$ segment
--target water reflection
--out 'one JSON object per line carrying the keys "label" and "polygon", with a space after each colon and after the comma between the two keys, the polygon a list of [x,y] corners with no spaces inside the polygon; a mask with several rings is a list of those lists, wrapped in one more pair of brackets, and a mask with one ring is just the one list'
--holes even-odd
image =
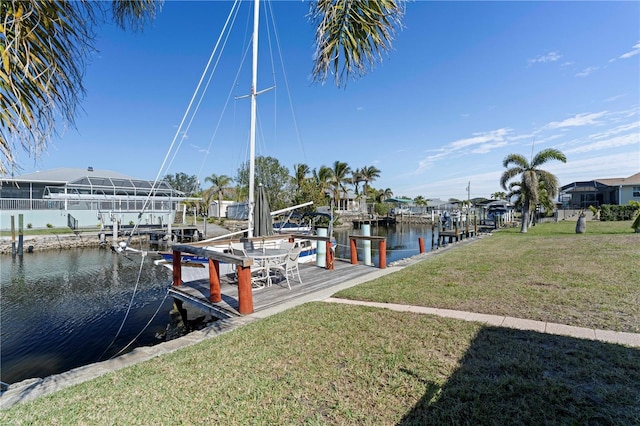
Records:
{"label": "water reflection", "polygon": [[[120,326],[132,296],[142,259],[138,257],[127,257],[98,249],[77,249],[51,252],[38,252],[21,257],[1,256],[0,261],[0,281],[1,285],[0,318],[2,325],[0,336],[1,346],[1,381],[10,383],[33,377],[41,377],[65,371],[83,365],[104,359],[116,353],[138,334],[151,317],[164,297],[170,278],[168,271],[154,265],[150,259],[144,259],[143,271],[129,317],[113,347],[104,353]],[[155,334],[166,327],[171,301],[167,300],[158,316],[138,341],[137,346],[158,343]]]}
{"label": "water reflection", "polygon": [[[373,236],[382,236],[386,237],[386,255],[387,263],[389,263],[419,254],[419,238],[422,237],[425,245],[425,251],[431,251],[432,247],[432,234],[431,225],[423,224],[417,224],[400,223],[386,227],[371,226],[370,233]],[[346,259],[350,259],[350,246],[349,235],[362,235],[361,230],[357,229],[338,229],[333,231],[337,242],[336,257]],[[372,264],[378,265],[379,257],[379,245],[374,241],[371,245]],[[363,243],[359,240],[357,243],[359,261],[363,260]]]}

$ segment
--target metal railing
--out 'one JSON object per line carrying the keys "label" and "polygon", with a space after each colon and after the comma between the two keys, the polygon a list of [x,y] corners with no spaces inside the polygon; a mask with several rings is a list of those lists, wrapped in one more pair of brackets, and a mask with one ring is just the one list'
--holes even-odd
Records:
{"label": "metal railing", "polygon": [[175,210],[177,205],[177,201],[157,200],[153,200],[146,204],[146,209],[144,200],[117,199],[109,200],[75,200],[31,199],[0,198],[0,210],[8,211],[13,210],[84,210],[107,211],[128,211],[132,212],[149,211],[166,211]]}

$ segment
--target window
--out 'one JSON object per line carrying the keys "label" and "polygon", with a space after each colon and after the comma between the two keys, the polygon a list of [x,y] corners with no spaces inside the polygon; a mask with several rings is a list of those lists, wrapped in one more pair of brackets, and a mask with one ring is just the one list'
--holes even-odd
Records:
{"label": "window", "polygon": [[640,186],[635,186],[633,187],[632,196],[635,197],[640,197]]}

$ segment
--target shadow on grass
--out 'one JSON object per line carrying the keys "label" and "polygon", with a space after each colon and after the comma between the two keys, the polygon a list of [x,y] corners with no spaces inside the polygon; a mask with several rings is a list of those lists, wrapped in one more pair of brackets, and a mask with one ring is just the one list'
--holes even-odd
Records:
{"label": "shadow on grass", "polygon": [[425,382],[427,390],[421,400],[401,421],[400,425],[483,424],[615,424],[623,425],[640,424],[640,350],[601,342],[495,327],[486,327],[481,330],[460,362],[460,366],[438,393],[433,393],[433,386]]}

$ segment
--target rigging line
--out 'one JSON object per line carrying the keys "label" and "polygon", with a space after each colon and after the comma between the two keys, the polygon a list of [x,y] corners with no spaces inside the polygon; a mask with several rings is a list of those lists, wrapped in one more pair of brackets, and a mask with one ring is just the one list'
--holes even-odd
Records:
{"label": "rigging line", "polygon": [[169,290],[167,289],[166,293],[155,312],[139,333],[124,347],[118,352],[108,359],[113,359],[121,354],[137,340],[153,321],[166,300],[169,294]]}
{"label": "rigging line", "polygon": [[[223,111],[219,118],[214,131],[210,140],[207,150],[210,151],[213,144],[213,142],[221,124],[224,112],[225,112],[232,95],[233,91],[239,80],[242,67],[245,62],[248,55],[251,50],[252,42],[250,41],[247,46],[241,59],[240,64],[238,68],[232,85],[227,97]],[[236,105],[234,102],[234,118],[235,116],[235,109]],[[248,149],[249,142],[245,146],[247,151]],[[248,154],[246,154],[244,158],[248,158]],[[238,100],[238,97],[235,97],[236,101]]]}
{"label": "rigging line", "polygon": [[[232,90],[230,90],[223,108],[221,116],[219,119],[218,124],[210,141],[202,161],[200,168],[197,173],[197,177],[201,174],[208,156],[211,151],[212,144],[216,134],[221,121],[221,118],[224,114],[228,105]],[[214,69],[210,76],[204,91],[198,104],[198,110],[200,105],[200,104],[204,98],[204,94],[208,89],[214,74],[217,69],[220,62],[222,58],[222,52],[225,48],[227,44],[229,38],[231,34],[231,30],[229,30],[226,35],[224,42],[222,46],[221,52],[217,59],[215,64]],[[236,8],[231,25],[232,28],[235,24],[236,19],[238,14],[239,8]],[[190,121],[189,126],[192,125]],[[195,118],[195,112],[193,117]],[[236,79],[237,82],[237,76]]]}
{"label": "rigging line", "polygon": [[[179,136],[196,98],[201,89],[202,84],[207,74],[218,49],[221,40],[224,33],[225,33],[232,15],[233,10],[240,1],[241,0],[236,0],[234,3],[225,23],[222,31],[216,43],[198,83],[180,123],[167,152],[159,169],[151,189],[143,205],[143,207],[138,217],[138,222],[135,226],[137,227],[141,221],[142,214],[146,209],[149,203],[151,196],[156,188],[161,176],[166,169],[168,169],[173,160],[173,158],[167,167],[168,158],[173,150]],[[185,135],[183,134],[182,140],[184,140]]]}
{"label": "rigging line", "polygon": [[[275,62],[273,56],[273,50],[271,32],[269,23],[269,19],[265,18],[267,33],[267,43],[269,47],[269,53],[273,83],[273,87],[276,88],[277,84],[276,85]],[[274,125],[273,132],[273,141],[277,142],[278,131],[277,126],[278,121],[277,118],[278,113],[277,90],[274,90],[274,98],[273,121]],[[270,8],[271,4],[269,1],[269,8],[265,5],[265,11],[264,13],[265,17],[273,14],[273,10]]]}
{"label": "rigging line", "polygon": [[116,334],[111,342],[103,352],[98,359],[101,359],[104,355],[111,347],[115,342],[121,332],[130,312],[134,300],[136,295],[141,276],[144,263],[144,257],[147,255],[142,253],[141,258],[140,266],[136,280],[133,292],[128,306],[124,317]]}
{"label": "rigging line", "polygon": [[[284,64],[284,60],[281,47],[279,35],[275,21],[275,14],[272,12],[270,15],[273,22],[274,34],[275,39],[283,75],[284,82],[287,95],[292,116],[294,127],[296,134],[297,139],[301,149],[305,163],[307,163],[307,159],[306,154],[302,141],[293,103],[293,101]],[[271,2],[269,2],[269,7],[271,7]]]}
{"label": "rigging line", "polygon": [[[210,139],[209,144],[207,147],[207,153],[211,152],[212,147],[222,122],[225,113],[228,107],[233,94],[233,91],[239,80],[242,67],[250,50],[251,44],[248,44],[247,48],[244,53],[241,59],[240,64],[237,71],[230,89],[226,98],[224,106],[216,124],[215,128]],[[199,176],[204,166],[204,158],[201,167],[198,173]]]}

